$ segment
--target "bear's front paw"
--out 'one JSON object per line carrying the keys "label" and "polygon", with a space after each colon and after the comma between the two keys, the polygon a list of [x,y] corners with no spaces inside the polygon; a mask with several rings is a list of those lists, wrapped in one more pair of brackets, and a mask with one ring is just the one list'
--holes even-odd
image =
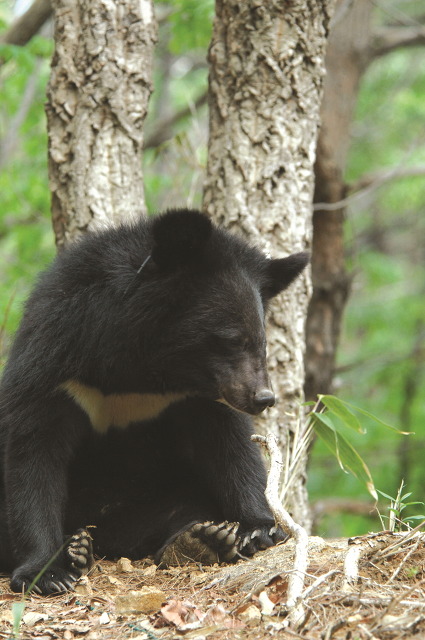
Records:
{"label": "bear's front paw", "polygon": [[66,548],[64,552],[73,573],[80,575],[85,571],[89,570],[94,562],[92,543],[92,539],[89,533],[86,529],[78,529],[76,533],[68,539]]}
{"label": "bear's front paw", "polygon": [[162,566],[174,566],[190,562],[197,562],[208,565],[220,562],[233,562],[239,558],[237,545],[239,540],[237,532],[240,524],[226,522],[216,523],[209,521],[201,523],[196,523],[179,533],[158,552],[155,560]]}
{"label": "bear's front paw", "polygon": [[[47,595],[57,593],[62,593],[74,588],[72,587],[79,576],[76,572],[72,572],[52,564],[46,568],[42,567],[29,567],[26,565],[20,567],[13,572],[11,580],[11,587],[12,591],[20,593],[26,592],[29,590],[42,595]],[[36,579],[40,572],[40,577]]]}
{"label": "bear's front paw", "polygon": [[261,525],[254,528],[242,529],[239,534],[238,547],[238,551],[241,556],[253,556],[257,551],[266,549],[279,543],[280,542],[286,542],[290,535],[284,533],[281,527],[266,525]]}
{"label": "bear's front paw", "polygon": [[202,542],[211,552],[213,562],[232,562],[238,560],[238,533],[239,523],[230,523],[226,521],[219,523],[209,522],[197,523],[189,530],[192,537]]}

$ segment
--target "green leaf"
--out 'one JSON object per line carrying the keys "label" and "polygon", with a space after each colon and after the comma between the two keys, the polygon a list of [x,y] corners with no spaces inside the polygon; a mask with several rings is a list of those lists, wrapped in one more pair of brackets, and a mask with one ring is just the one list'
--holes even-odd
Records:
{"label": "green leaf", "polygon": [[403,505],[405,507],[409,507],[415,505],[424,505],[424,503],[420,501],[412,501],[414,502],[410,502]]}
{"label": "green leaf", "polygon": [[395,502],[395,498],[387,494],[380,490],[377,490],[379,494],[393,502]]}
{"label": "green leaf", "polygon": [[12,603],[12,605],[13,631],[14,637],[19,639],[20,633],[20,627],[22,619],[26,604],[24,600]]}
{"label": "green leaf", "polygon": [[336,397],[331,395],[319,395],[319,399],[325,406],[325,407],[341,420],[346,426],[360,433],[366,433],[366,430],[362,426],[356,415],[348,409],[347,403]]}
{"label": "green leaf", "polygon": [[345,401],[345,404],[353,409],[358,412],[366,416],[375,422],[387,428],[397,432],[397,433],[405,435],[409,435],[414,432],[409,432],[403,431],[385,422],[373,414],[365,410]]}
{"label": "green leaf", "polygon": [[352,474],[365,484],[368,491],[376,501],[378,497],[369,469],[363,460],[354,448],[337,430],[330,419],[329,415],[325,414],[315,413],[313,416],[313,426],[316,433],[324,442],[336,457],[341,467],[345,470],[346,468],[350,470]]}
{"label": "green leaf", "polygon": [[[328,434],[331,439],[333,435],[333,440],[334,446],[330,447],[332,451],[336,457],[339,465],[342,470],[346,473],[348,473],[340,457],[339,450],[339,444],[337,436],[337,429],[332,420],[331,416],[327,413],[312,413],[312,416],[325,426],[329,430]],[[313,419],[313,427],[317,433],[315,424]],[[322,437],[327,445],[329,448],[329,443]]]}

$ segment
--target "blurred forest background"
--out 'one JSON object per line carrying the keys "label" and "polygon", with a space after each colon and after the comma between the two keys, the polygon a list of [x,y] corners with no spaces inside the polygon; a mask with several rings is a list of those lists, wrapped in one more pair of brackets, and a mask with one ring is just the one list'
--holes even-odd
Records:
{"label": "blurred forest background", "polygon": [[[351,279],[351,291],[344,317],[333,393],[414,435],[398,436],[365,421],[366,435],[348,434],[369,467],[378,490],[395,497],[402,478],[413,501],[425,500],[425,248],[425,48],[424,37],[413,46],[396,47],[372,60],[361,79],[355,115],[351,124],[348,160],[343,181],[347,184],[345,218],[345,265]],[[51,225],[47,169],[47,142],[44,100],[54,42],[48,23],[26,46],[0,43],[0,357],[3,362],[21,314],[22,305],[37,275],[56,253]],[[155,66],[155,87],[145,131],[144,175],[147,207],[152,213],[170,206],[200,206],[206,157],[207,129],[207,75],[206,52],[210,40],[214,10],[213,0],[156,0],[159,33]],[[316,533],[334,536],[358,534],[381,527],[376,514],[368,515],[372,506],[365,488],[353,476],[344,474],[321,442],[315,444],[309,469],[309,493],[316,512]],[[423,29],[424,18],[416,1],[407,0],[380,0],[372,3],[372,26],[378,30],[382,24]],[[0,40],[15,18],[16,5],[10,0],[0,6]],[[425,506],[417,505],[405,513],[425,514]],[[382,514],[388,514],[388,499],[378,505]]]}

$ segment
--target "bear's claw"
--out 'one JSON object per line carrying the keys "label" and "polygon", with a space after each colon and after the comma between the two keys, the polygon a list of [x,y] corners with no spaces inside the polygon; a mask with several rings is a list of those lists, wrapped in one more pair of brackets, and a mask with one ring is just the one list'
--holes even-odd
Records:
{"label": "bear's claw", "polygon": [[237,534],[239,524],[226,521],[219,523],[209,521],[202,523],[196,523],[178,535],[158,554],[161,566],[170,566],[183,564],[189,562],[199,562],[205,564],[213,564],[219,562],[233,562],[239,558],[237,546],[238,539]]}
{"label": "bear's claw", "polygon": [[286,542],[289,537],[280,527],[272,526],[270,529],[269,526],[263,526],[245,532],[240,535],[237,546],[240,557],[252,556],[258,551],[268,548],[275,545],[280,542]]}
{"label": "bear's claw", "polygon": [[65,550],[65,554],[68,560],[70,567],[81,574],[84,571],[90,569],[94,561],[92,545],[92,538],[86,529],[79,529],[74,535],[70,537]]}

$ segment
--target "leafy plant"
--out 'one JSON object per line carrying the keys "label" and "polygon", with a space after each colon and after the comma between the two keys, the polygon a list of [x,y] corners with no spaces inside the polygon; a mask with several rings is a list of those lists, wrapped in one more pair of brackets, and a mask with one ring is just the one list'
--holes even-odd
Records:
{"label": "leafy plant", "polygon": [[[425,515],[420,515],[404,516],[403,511],[410,507],[420,505],[425,507],[425,502],[415,501],[405,502],[412,494],[412,492],[403,493],[405,486],[404,480],[402,480],[396,496],[395,498],[379,490],[378,493],[390,501],[390,505],[388,508],[389,514],[388,516],[379,514],[383,529],[387,528],[389,530],[394,532],[396,531],[409,530],[412,528],[411,523],[415,521],[425,521]],[[384,525],[384,519],[388,520],[386,528]]]}
{"label": "leafy plant", "polygon": [[378,425],[404,435],[409,434],[399,430],[367,411],[332,395],[319,395],[317,403],[306,403],[314,408],[308,415],[306,422],[300,417],[299,428],[295,434],[292,447],[288,448],[281,497],[283,501],[297,473],[298,465],[304,454],[311,444],[315,435],[322,440],[335,457],[341,469],[346,473],[350,473],[365,484],[368,491],[374,499],[378,501],[378,495],[369,469],[367,465],[345,434],[345,430],[353,430],[358,433],[365,435],[366,431],[359,417],[364,416]]}

